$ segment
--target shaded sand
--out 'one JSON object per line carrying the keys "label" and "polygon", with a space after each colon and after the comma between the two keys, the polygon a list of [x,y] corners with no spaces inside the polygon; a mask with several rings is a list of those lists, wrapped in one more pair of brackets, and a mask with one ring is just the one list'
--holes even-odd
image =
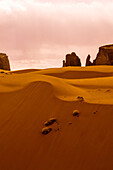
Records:
{"label": "shaded sand", "polygon": [[[95,67],[79,68],[75,67],[52,69],[48,69],[31,71],[18,71],[18,74],[14,72],[0,73],[0,170],[76,170],[113,170],[113,134],[113,79],[112,75],[113,71],[113,66],[93,66]],[[49,126],[53,129],[49,134],[45,135],[41,134],[42,128],[44,128],[44,124],[48,119],[53,117],[57,118],[57,122]],[[79,117],[73,116],[73,110],[79,110]],[[85,100],[81,102],[76,98],[81,95]],[[68,77],[64,76],[68,73]],[[80,73],[80,77],[78,78],[79,73]]]}
{"label": "shaded sand", "polygon": [[24,73],[28,73],[36,71],[40,71],[42,69],[27,69],[23,70],[17,70],[10,72],[12,73],[19,74]]}

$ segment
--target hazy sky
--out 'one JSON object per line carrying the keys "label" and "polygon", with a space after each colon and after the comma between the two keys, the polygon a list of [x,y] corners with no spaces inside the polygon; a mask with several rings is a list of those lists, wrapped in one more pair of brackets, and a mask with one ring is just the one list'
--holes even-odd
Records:
{"label": "hazy sky", "polygon": [[87,54],[91,54],[93,60],[94,59],[100,45],[113,43],[113,0],[49,0],[0,0],[0,52],[5,52],[9,56],[11,63],[12,69],[33,68],[62,67],[62,61],[64,58],[66,53],[71,53],[69,52],[75,51],[77,55],[81,57],[82,62],[84,65]]}

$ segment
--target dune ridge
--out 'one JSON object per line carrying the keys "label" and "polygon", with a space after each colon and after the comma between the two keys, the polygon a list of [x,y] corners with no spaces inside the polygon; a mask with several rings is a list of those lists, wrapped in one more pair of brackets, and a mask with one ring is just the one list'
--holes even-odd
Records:
{"label": "dune ridge", "polygon": [[[9,74],[4,76],[0,81],[0,93],[14,91],[19,90],[23,88],[25,88],[34,82],[42,82],[49,83],[51,87],[52,89],[53,87],[53,92],[56,97],[62,100],[69,101],[77,101],[77,96],[83,96],[85,100],[85,102],[89,103],[106,104],[113,104],[113,97],[112,99],[113,93],[113,79],[111,70],[113,69],[112,66],[107,66],[108,70],[103,72],[103,67],[101,66],[99,72],[99,67],[97,67],[98,71],[93,71],[91,67],[83,71],[82,72],[83,68],[79,69],[75,68],[75,69],[72,67],[64,69],[65,68],[59,69],[52,69],[38,70],[33,70],[27,71],[29,70],[24,70],[20,71],[20,74],[16,74],[15,72],[9,72]],[[91,68],[91,70],[87,70]],[[54,73],[58,71],[58,73]]]}

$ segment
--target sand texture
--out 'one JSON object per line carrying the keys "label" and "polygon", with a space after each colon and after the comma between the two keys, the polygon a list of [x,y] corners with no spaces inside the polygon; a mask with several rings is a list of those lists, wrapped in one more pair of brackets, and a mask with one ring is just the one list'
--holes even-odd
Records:
{"label": "sand texture", "polygon": [[[113,66],[91,66],[87,67],[70,67],[46,69],[36,69],[12,71],[6,71],[0,70],[0,170],[113,170]],[[50,129],[48,134],[42,134],[42,131]],[[74,110],[77,110],[79,114],[73,114]]]}

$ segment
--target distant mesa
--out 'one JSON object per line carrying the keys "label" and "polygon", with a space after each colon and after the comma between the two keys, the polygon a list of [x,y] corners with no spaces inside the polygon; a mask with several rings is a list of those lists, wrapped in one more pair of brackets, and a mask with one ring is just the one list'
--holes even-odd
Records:
{"label": "distant mesa", "polygon": [[86,61],[86,66],[99,65],[113,65],[113,44],[111,45],[107,45],[99,47],[99,51],[97,55],[95,61],[94,59],[92,63],[90,60],[90,55],[87,56]]}
{"label": "distant mesa", "polygon": [[72,66],[81,66],[81,62],[79,57],[77,56],[75,52],[70,53],[72,54],[68,54],[67,53],[66,58],[67,59],[63,60],[63,67]]}
{"label": "distant mesa", "polygon": [[[111,45],[107,45],[99,47],[99,52],[98,52],[96,57],[93,61],[93,62],[90,61],[91,57],[89,53],[86,59],[86,63],[85,66],[101,65],[113,65],[113,44],[109,44]],[[68,54],[65,56],[65,60],[63,60],[63,67],[74,66],[81,66],[81,61],[79,57],[77,56],[75,52],[70,53],[72,54]],[[8,57],[5,53],[0,53],[0,69],[6,70],[10,71],[11,69],[10,70],[10,65]]]}
{"label": "distant mesa", "polygon": [[[85,64],[86,66],[101,65],[113,65],[113,44],[110,45],[107,45],[99,47],[99,51],[96,57],[93,61],[93,62],[90,61],[91,57],[89,53],[86,59],[86,64]],[[67,54],[65,58],[67,59],[63,60],[63,67],[72,66],[81,66],[81,62],[79,57],[77,56],[75,52],[70,53],[72,54]]]}
{"label": "distant mesa", "polygon": [[4,53],[0,53],[0,69],[6,70],[10,71],[10,66],[8,56]]}

